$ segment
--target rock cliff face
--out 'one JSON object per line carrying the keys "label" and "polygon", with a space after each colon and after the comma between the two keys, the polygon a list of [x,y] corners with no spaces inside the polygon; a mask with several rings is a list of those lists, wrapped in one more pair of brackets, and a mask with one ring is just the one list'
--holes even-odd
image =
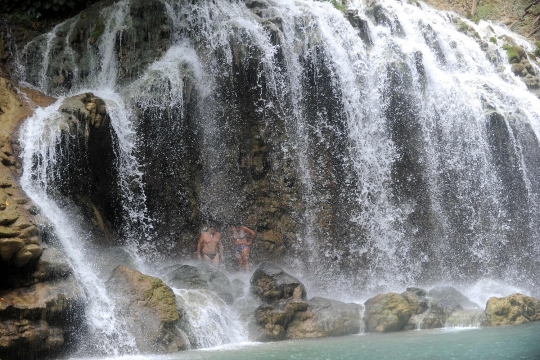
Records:
{"label": "rock cliff face", "polygon": [[74,277],[71,265],[62,253],[55,248],[53,231],[44,220],[35,219],[39,210],[19,187],[17,180],[20,166],[14,150],[18,145],[17,140],[13,141],[12,136],[20,121],[31,114],[33,104],[45,106],[55,100],[32,90],[15,88],[10,81],[0,77],[0,159],[0,270],[3,275],[0,281],[0,358],[46,358],[54,356],[76,346],[75,334],[84,330],[85,297],[82,289]]}
{"label": "rock cliff face", "polygon": [[[421,6],[413,2],[366,2],[365,9],[340,12],[319,2],[290,12],[271,2],[251,1],[236,3],[131,0],[101,2],[20,48],[20,77],[50,94],[77,94],[90,87],[97,90],[67,98],[59,110],[67,125],[61,131],[58,156],[50,190],[78,205],[93,224],[98,239],[107,244],[126,237],[126,222],[133,221],[131,234],[150,255],[192,256],[196,239],[205,224],[214,223],[227,241],[230,225],[239,220],[258,232],[250,256],[259,263],[269,259],[316,270],[320,282],[331,285],[336,277],[375,287],[371,279],[386,277],[385,283],[458,279],[465,282],[489,275],[530,279],[533,272],[538,223],[536,200],[540,195],[538,143],[529,113],[508,111],[515,106],[502,85],[490,83],[490,76],[517,86],[505,62],[533,94],[540,89],[533,49],[494,28],[481,29],[456,15],[431,12],[432,19],[419,16]],[[119,130],[110,125],[119,107],[130,123],[132,154],[136,161],[133,171],[140,174],[140,184],[122,178]],[[520,11],[533,14],[536,7],[518,1],[513,9],[502,3],[479,1],[474,12],[470,1],[440,1],[435,5],[488,19],[488,8],[510,17]],[[227,267],[234,267],[233,246],[226,246]],[[454,78],[443,85],[438,82],[443,73]],[[110,98],[98,91],[101,86],[110,90]],[[403,43],[423,45],[413,51]],[[507,263],[519,264],[510,272]],[[201,6],[210,16],[201,16]]]}
{"label": "rock cliff face", "polygon": [[439,9],[454,11],[464,16],[477,20],[489,20],[506,25],[513,31],[519,33],[523,36],[535,39],[540,39],[540,25],[537,18],[540,14],[540,3],[535,0],[518,0],[510,2],[503,0],[424,0],[424,2]]}

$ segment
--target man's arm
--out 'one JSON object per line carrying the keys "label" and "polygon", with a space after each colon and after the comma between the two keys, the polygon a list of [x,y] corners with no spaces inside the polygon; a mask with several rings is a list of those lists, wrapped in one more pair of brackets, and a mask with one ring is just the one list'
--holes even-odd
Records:
{"label": "man's arm", "polygon": [[197,257],[200,261],[201,257],[201,253],[200,255],[201,247],[201,246],[203,242],[203,235],[201,234],[198,241],[197,248]]}
{"label": "man's arm", "polygon": [[224,250],[223,244],[221,240],[221,236],[218,241],[220,242],[218,242],[220,258],[221,259],[223,258]]}
{"label": "man's arm", "polygon": [[243,230],[248,233],[250,238],[247,242],[246,245],[251,246],[253,241],[256,234],[255,231],[252,230],[247,227],[243,226]]}

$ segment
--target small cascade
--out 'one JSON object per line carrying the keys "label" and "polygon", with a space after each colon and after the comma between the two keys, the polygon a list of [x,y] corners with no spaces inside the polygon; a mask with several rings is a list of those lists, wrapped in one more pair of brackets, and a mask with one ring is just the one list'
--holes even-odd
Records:
{"label": "small cascade", "polygon": [[186,290],[174,289],[180,308],[185,309],[185,320],[187,323],[188,336],[192,346],[199,348],[205,348],[214,347],[226,344],[244,342],[247,338],[247,333],[242,322],[240,321],[232,308],[223,302],[220,298],[210,291],[204,290]]}

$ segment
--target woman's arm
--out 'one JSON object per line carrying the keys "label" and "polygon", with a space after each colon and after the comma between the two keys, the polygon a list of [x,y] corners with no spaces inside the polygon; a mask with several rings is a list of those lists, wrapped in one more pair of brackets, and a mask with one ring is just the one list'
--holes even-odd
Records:
{"label": "woman's arm", "polygon": [[252,243],[256,234],[255,231],[252,230],[245,226],[242,226],[242,228],[245,232],[249,234],[249,239],[246,243],[246,245],[251,246]]}

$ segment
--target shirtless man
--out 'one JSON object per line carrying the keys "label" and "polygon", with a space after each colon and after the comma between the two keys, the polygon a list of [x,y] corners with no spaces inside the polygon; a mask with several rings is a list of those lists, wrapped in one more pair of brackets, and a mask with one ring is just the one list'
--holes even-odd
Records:
{"label": "shirtless man", "polygon": [[245,226],[240,224],[237,224],[231,228],[232,234],[232,241],[236,246],[235,252],[238,262],[239,266],[239,270],[249,270],[249,259],[250,247],[256,234],[254,231]]}
{"label": "shirtless man", "polygon": [[199,260],[203,259],[203,260],[207,262],[211,262],[217,268],[222,257],[223,251],[223,246],[221,242],[221,235],[215,228],[211,227],[209,229],[201,234],[198,241],[197,248],[197,255]]}

